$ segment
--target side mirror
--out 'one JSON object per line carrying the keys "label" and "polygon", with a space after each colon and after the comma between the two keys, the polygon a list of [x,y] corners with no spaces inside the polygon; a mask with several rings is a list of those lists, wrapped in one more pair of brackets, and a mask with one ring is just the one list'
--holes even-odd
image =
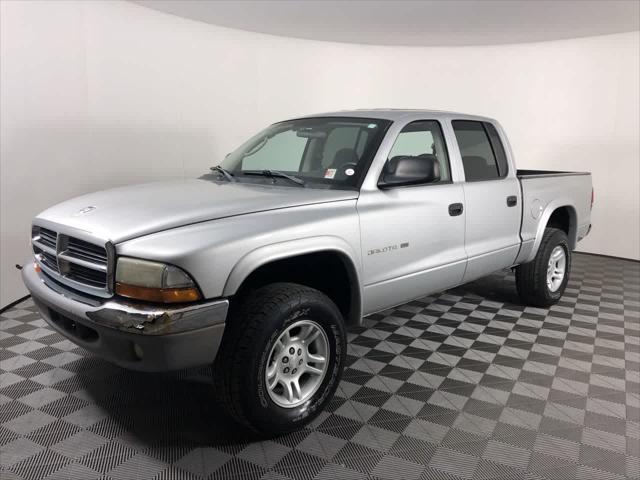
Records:
{"label": "side mirror", "polygon": [[434,156],[398,156],[394,157],[387,162],[383,170],[378,186],[380,188],[389,188],[399,186],[436,182],[440,180],[439,164],[437,160]]}

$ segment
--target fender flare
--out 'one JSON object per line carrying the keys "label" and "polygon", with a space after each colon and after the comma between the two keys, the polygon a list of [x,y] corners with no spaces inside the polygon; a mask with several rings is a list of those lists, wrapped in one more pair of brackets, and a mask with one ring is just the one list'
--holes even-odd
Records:
{"label": "fender flare", "polygon": [[307,254],[326,252],[335,252],[340,256],[348,273],[351,286],[352,305],[347,324],[361,324],[362,312],[362,301],[363,297],[359,256],[347,242],[340,237],[332,236],[317,236],[276,243],[262,246],[249,252],[239,259],[230,272],[223,290],[223,297],[229,297],[235,294],[243,283],[256,269],[276,261]]}
{"label": "fender flare", "polygon": [[534,244],[528,257],[523,263],[527,263],[533,260],[537,254],[539,248],[546,228],[550,218],[555,211],[560,208],[567,208],[569,213],[569,230],[568,235],[569,245],[573,250],[576,246],[577,224],[577,216],[575,208],[567,198],[560,198],[548,203],[545,209],[538,224]]}

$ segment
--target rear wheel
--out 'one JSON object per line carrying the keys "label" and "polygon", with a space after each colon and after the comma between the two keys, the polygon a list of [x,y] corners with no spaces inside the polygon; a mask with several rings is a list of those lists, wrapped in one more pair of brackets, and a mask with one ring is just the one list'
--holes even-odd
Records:
{"label": "rear wheel", "polygon": [[571,263],[571,251],[569,247],[567,235],[564,231],[554,228],[546,228],[536,256],[533,261],[516,267],[516,284],[518,292],[523,302],[533,306],[548,307],[558,302],[565,290],[569,278]]}
{"label": "rear wheel", "polygon": [[262,287],[240,301],[239,308],[234,308],[228,321],[222,345],[214,365],[214,379],[217,392],[225,409],[237,421],[263,434],[279,434],[300,428],[317,416],[332,397],[339,383],[346,355],[346,337],[341,313],[329,298],[317,290],[291,283],[279,283]]}

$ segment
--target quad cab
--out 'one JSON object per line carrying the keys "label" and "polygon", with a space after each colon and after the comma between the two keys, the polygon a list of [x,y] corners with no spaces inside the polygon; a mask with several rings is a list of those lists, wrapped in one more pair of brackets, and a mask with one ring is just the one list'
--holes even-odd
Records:
{"label": "quad cab", "polygon": [[322,410],[336,390],[346,360],[346,327],[360,324],[364,316],[480,278],[500,269],[515,267],[517,291],[525,304],[546,308],[560,300],[570,276],[572,251],[591,228],[592,187],[590,173],[517,170],[507,138],[498,122],[489,118],[437,111],[375,110],[331,113],[279,122],[263,130],[198,179],[132,186],[85,195],[52,207],[34,218],[32,236],[33,257],[23,271],[23,280],[46,321],[56,330],[87,350],[125,368],[154,372],[213,364],[214,387],[224,407],[236,420],[262,433],[278,434],[302,427]]}

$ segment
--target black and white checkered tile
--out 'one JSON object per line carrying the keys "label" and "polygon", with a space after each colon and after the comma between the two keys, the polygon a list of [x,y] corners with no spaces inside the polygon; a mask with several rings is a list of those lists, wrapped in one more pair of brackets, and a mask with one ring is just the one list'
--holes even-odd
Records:
{"label": "black and white checkered tile", "polygon": [[572,279],[561,302],[549,310],[524,307],[518,301],[509,271],[366,318],[364,327],[350,330],[348,365],[335,399],[310,427],[286,436],[267,440],[254,438],[221,415],[213,398],[208,369],[159,375],[130,372],[96,359],[48,328],[29,300],[4,313],[0,322],[0,477],[8,479],[74,478],[175,479],[349,479],[354,478],[429,479],[548,478],[613,479],[640,478],[640,263],[575,254]]}

